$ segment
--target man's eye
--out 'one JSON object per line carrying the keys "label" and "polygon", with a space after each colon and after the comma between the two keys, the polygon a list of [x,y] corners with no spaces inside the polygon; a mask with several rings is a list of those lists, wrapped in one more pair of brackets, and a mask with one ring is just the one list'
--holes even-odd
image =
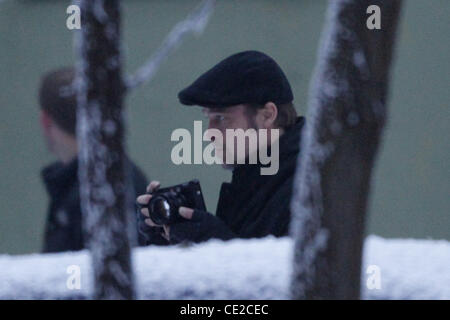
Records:
{"label": "man's eye", "polygon": [[224,121],[225,119],[226,118],[222,115],[216,115],[215,117],[216,121]]}

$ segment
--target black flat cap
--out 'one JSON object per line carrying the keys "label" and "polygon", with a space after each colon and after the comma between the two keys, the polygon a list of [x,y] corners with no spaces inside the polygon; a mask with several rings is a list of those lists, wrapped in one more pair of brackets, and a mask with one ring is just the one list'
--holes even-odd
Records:
{"label": "black flat cap", "polygon": [[197,105],[207,107],[226,107],[239,104],[249,103],[264,104],[270,101],[276,104],[283,104],[293,101],[293,96],[291,87],[284,73],[280,67],[272,58],[265,54],[257,51],[245,51],[233,55],[225,59],[203,74],[189,86],[180,92],[179,91],[178,97],[181,103],[185,105]]}

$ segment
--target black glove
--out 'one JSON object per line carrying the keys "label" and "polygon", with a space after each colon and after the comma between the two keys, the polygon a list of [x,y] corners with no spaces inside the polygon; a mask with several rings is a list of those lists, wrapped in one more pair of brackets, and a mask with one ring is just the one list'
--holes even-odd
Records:
{"label": "black glove", "polygon": [[170,243],[161,235],[164,231],[162,227],[151,227],[145,223],[145,217],[141,214],[138,209],[137,214],[138,239],[140,245],[167,245]]}
{"label": "black glove", "polygon": [[201,242],[206,241],[212,238],[215,238],[223,240],[229,240],[238,236],[232,231],[229,228],[222,220],[207,212],[195,209],[191,219],[175,223],[170,226],[170,243],[173,244],[179,243],[184,241]]}

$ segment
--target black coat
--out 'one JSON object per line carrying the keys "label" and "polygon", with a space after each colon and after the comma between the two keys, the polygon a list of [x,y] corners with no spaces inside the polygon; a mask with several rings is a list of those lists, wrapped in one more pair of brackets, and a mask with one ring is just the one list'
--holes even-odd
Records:
{"label": "black coat", "polygon": [[295,125],[290,128],[279,139],[279,171],[274,175],[260,175],[260,165],[239,165],[233,171],[231,183],[223,183],[221,188],[216,216],[206,212],[195,210],[192,220],[172,225],[170,230],[171,242],[177,243],[185,240],[199,242],[214,238],[225,240],[236,238],[254,238],[272,235],[279,237],[288,235],[290,216],[290,202],[300,143],[301,133],[305,118],[300,117]]}
{"label": "black coat", "polygon": [[[78,164],[77,158],[67,165],[57,162],[50,165],[42,170],[42,177],[49,195],[50,200],[44,237],[43,253],[51,252],[74,251],[84,249],[86,246],[83,235],[82,229],[82,218],[80,202],[78,174],[77,176]],[[145,176],[137,166],[130,162],[132,168],[131,172],[134,189],[133,196],[145,193],[147,184],[147,180]],[[140,236],[138,241],[141,245],[144,241]],[[137,211],[133,208],[133,215]]]}
{"label": "black coat", "polygon": [[300,117],[297,123],[280,137],[279,158],[279,171],[274,175],[260,175],[260,165],[247,165],[237,166],[233,171],[231,183],[222,183],[216,216],[224,221],[231,231],[241,238],[263,237],[269,235],[279,236],[287,236],[290,219],[290,202],[294,177],[296,169],[297,157],[299,151],[301,130],[305,119]]}

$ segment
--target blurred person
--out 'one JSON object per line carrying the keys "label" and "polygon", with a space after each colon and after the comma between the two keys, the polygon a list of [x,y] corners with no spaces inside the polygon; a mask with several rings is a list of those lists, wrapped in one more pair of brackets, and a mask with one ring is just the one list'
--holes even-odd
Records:
{"label": "blurred person", "polygon": [[[80,203],[78,172],[78,148],[76,136],[76,97],[72,84],[76,74],[72,67],[66,67],[49,72],[42,77],[39,92],[40,114],[40,123],[43,135],[49,151],[56,157],[56,161],[43,169],[41,175],[50,199],[45,230],[43,248],[44,253],[53,252],[74,251],[84,249],[86,245],[83,233],[83,220]],[[133,186],[133,196],[145,192],[148,181],[143,173],[132,161],[127,159],[127,164],[131,166],[131,171]],[[142,240],[135,231],[136,237],[132,242],[142,244]],[[135,213],[136,208],[132,208],[130,212]]]}

